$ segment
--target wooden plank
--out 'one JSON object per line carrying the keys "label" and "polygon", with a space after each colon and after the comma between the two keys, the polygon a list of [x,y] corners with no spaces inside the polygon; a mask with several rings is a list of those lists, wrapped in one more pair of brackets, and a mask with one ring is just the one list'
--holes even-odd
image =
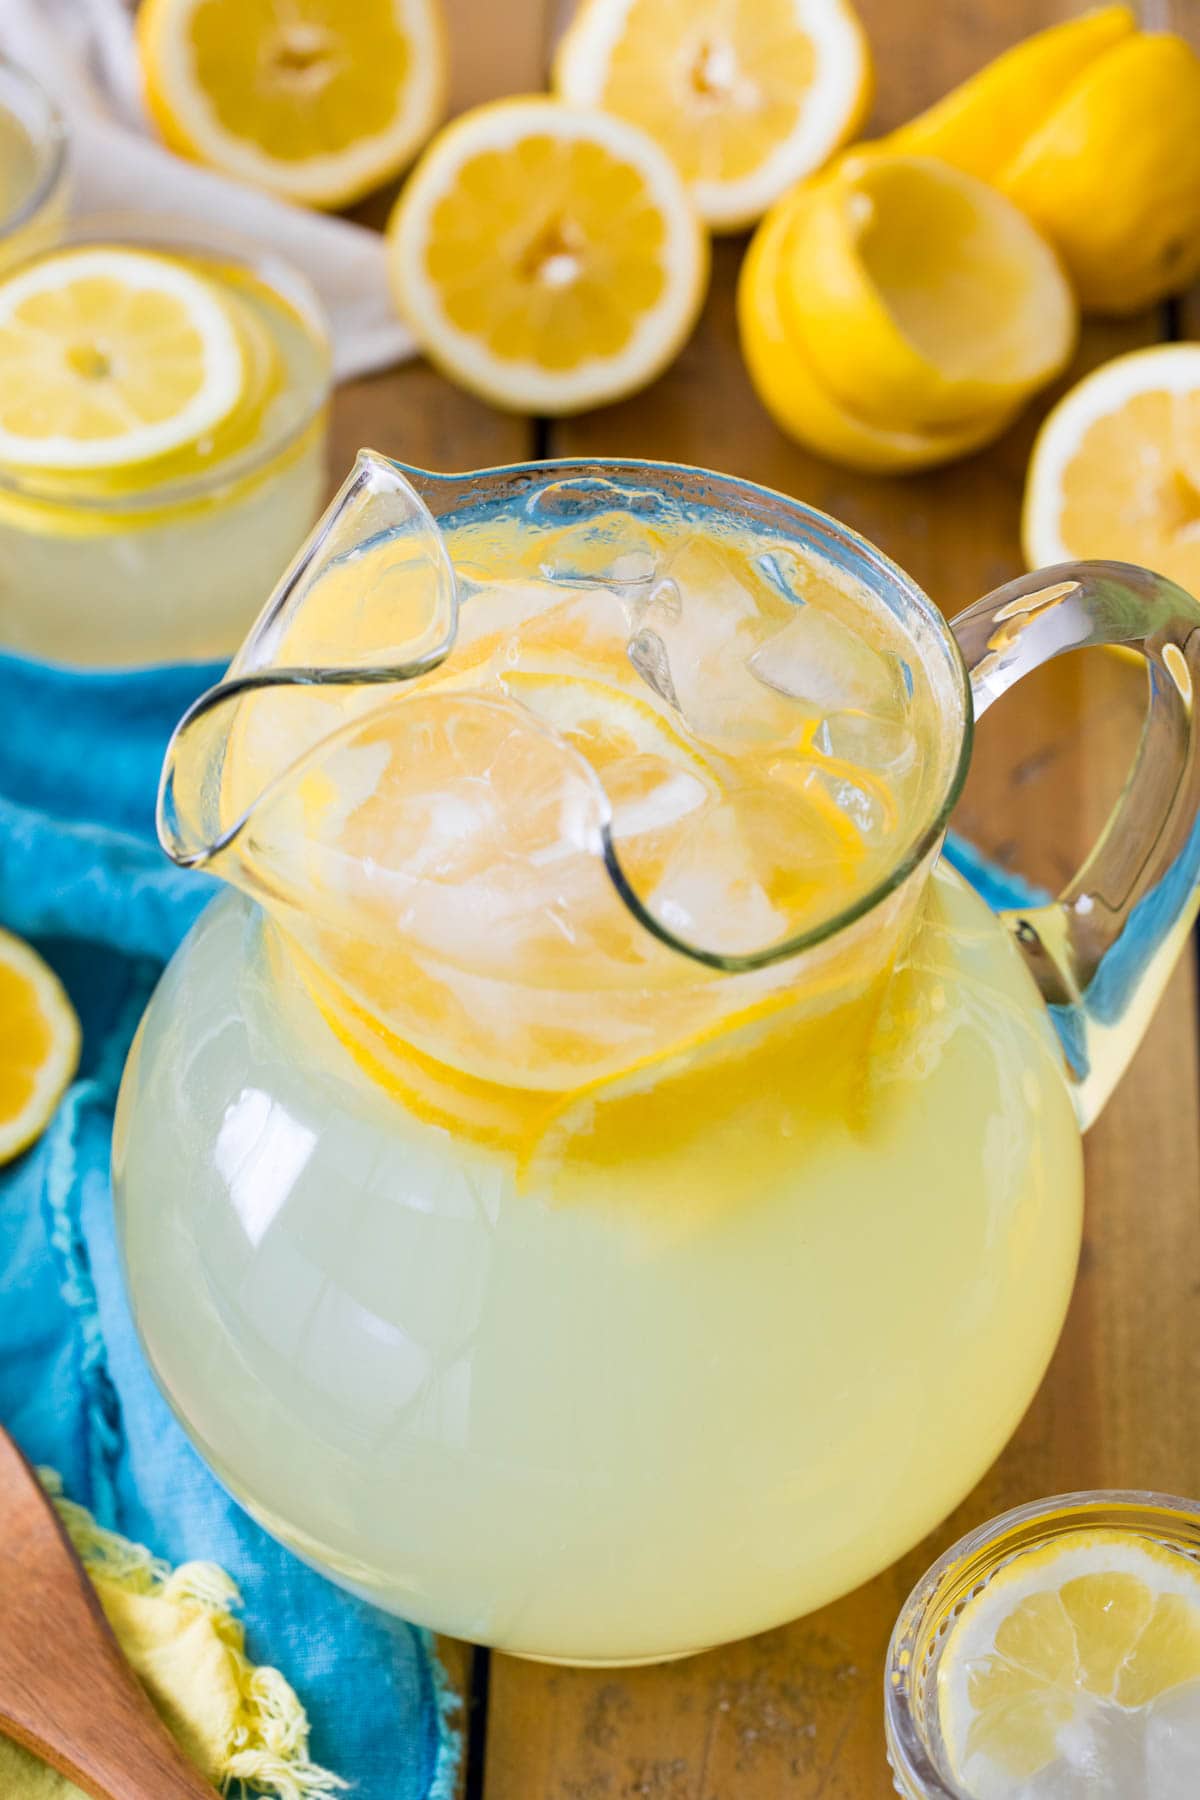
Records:
{"label": "wooden plank", "polygon": [[[882,1749],[882,1663],[892,1623],[911,1582],[956,1533],[1027,1497],[1089,1485],[1156,1485],[1200,1494],[1200,1442],[1192,1402],[1200,1369],[1200,1334],[1193,1329],[1200,1248],[1195,975],[1190,961],[1178,974],[1120,1091],[1087,1141],[1089,1223],[1081,1273],[1063,1340],[1047,1380],[1008,1451],[950,1521],[892,1570],[838,1604],[782,1630],[672,1666],[632,1671],[557,1670],[493,1658],[485,1800],[862,1800],[881,1800],[892,1791]],[[721,244],[705,319],[680,363],[645,395],[553,429],[554,454],[652,456],[719,466],[793,493],[849,521],[897,557],[950,613],[1019,570],[1017,519],[1033,414],[994,449],[948,470],[905,480],[871,480],[828,467],[784,440],[752,398],[736,348],[732,289],[741,247]],[[1063,879],[1094,835],[1120,785],[1141,718],[1142,678],[1132,666],[1094,652],[1032,677],[986,721],[960,822],[981,844],[1049,883]],[[991,0],[951,11],[936,0],[860,0],[881,68],[880,126],[896,122],[1018,36],[1076,10],[1067,0]],[[1078,369],[1158,336],[1161,320],[1150,318],[1088,329]]]}

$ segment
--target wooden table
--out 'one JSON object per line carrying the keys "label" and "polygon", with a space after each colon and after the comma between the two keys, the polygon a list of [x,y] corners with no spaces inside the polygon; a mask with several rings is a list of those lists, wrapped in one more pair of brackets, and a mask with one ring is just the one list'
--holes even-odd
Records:
{"label": "wooden table", "polygon": [[[1087,1141],[1088,1219],[1079,1279],[1066,1329],[1048,1377],[1011,1445],[957,1513],[895,1568],[834,1606],[784,1629],[669,1667],[628,1672],[559,1671],[449,1644],[444,1655],[464,1696],[468,1743],[463,1779],[468,1800],[880,1800],[892,1792],[883,1752],[881,1674],[889,1629],[918,1573],[958,1534],[1014,1503],[1067,1489],[1126,1485],[1200,1495],[1200,1159],[1195,972],[1191,955],[1176,975],[1128,1075]],[[334,418],[335,474],[343,474],[361,444],[429,468],[459,470],[543,456],[614,454],[713,465],[797,496],[845,520],[896,557],[949,614],[1019,571],[1018,514],[1026,461],[1040,409],[1035,408],[996,448],[941,472],[903,479],[863,478],[814,460],[779,434],[755,400],[737,352],[732,294],[743,243],[718,242],[711,295],[701,324],[678,364],[644,395],[564,423],[504,416],[458,392],[420,363],[342,390]],[[1143,712],[1142,672],[1101,651],[1067,659],[1025,682],[984,721],[971,782],[956,822],[984,848],[1038,880],[1059,884],[1075,867],[1119,790]],[[858,0],[880,71],[875,127],[897,123],[1021,35],[1083,9],[1085,0]],[[552,0],[451,0],[456,105],[542,87],[558,11]],[[1088,324],[1075,374],[1120,351],[1171,335],[1200,335],[1200,303],[1189,301],[1126,321]],[[1174,17],[1200,45],[1200,0],[1180,0]],[[1168,23],[1161,0],[1149,23]]]}

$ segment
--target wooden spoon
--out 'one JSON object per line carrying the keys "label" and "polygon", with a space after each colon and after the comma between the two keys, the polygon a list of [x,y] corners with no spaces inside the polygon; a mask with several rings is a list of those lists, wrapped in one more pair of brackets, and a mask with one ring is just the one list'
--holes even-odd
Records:
{"label": "wooden spoon", "polygon": [[57,1769],[97,1800],[214,1800],[215,1791],[183,1756],[124,1659],[94,1591],[37,1477],[7,1433],[0,1427],[0,1731]]}

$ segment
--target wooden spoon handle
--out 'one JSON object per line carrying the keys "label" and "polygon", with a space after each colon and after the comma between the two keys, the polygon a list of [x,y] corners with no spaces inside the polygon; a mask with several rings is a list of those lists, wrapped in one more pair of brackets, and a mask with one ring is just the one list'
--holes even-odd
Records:
{"label": "wooden spoon handle", "polygon": [[214,1791],[177,1747],[121,1653],[95,1593],[37,1479],[7,1435],[0,1430],[0,1731],[55,1767],[96,1800],[214,1800]]}

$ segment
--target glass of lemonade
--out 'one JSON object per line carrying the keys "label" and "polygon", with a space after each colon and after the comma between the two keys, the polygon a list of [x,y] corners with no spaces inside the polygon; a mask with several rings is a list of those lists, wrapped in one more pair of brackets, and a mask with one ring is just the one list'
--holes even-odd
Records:
{"label": "glass of lemonade", "polygon": [[52,102],[31,76],[0,54],[0,270],[52,241],[62,229],[65,217],[68,182],[68,153],[65,126]]}
{"label": "glass of lemonade", "polygon": [[899,1617],[889,1651],[885,1683],[885,1719],[890,1762],[903,1800],[1192,1800],[1200,1791],[1200,1503],[1151,1493],[1092,1491],[1024,1504],[962,1538],[922,1578]]}
{"label": "glass of lemonade", "polygon": [[283,261],[220,234],[124,219],[90,219],[58,242],[0,273],[0,648],[74,664],[108,666],[227,657],[244,634],[270,582],[301,544],[323,500],[330,355],[326,324],[311,286]]}
{"label": "glass of lemonade", "polygon": [[[131,1300],[155,1374],[204,1455],[254,1514],[301,1554],[380,1604],[436,1628],[531,1656],[597,1663],[661,1659],[769,1627],[847,1592],[921,1538],[974,1484],[1019,1420],[1053,1350],[1075,1274],[1083,1187],[1079,1127],[1102,1099],[1086,987],[1058,1007],[1069,1063],[1035,982],[1054,909],[1001,920],[937,854],[971,747],[967,668],[942,616],[897,568],[836,522],[742,481],[658,465],[583,463],[434,478],[366,455],[230,668],[177,730],[164,772],[159,834],[173,858],[228,882],[167,971],[131,1051],[115,1127],[114,1179]],[[1153,876],[1161,855],[1164,897],[1129,922],[1088,908],[1094,967],[1107,968],[1100,925],[1120,931],[1121,966],[1094,1041],[1129,1051],[1195,906],[1194,727],[1170,670],[1200,644],[1198,605],[1154,576],[1085,565],[1013,584],[961,618],[979,707],[1040,658],[1077,641],[1146,640],[1173,744],[1105,841]]]}

